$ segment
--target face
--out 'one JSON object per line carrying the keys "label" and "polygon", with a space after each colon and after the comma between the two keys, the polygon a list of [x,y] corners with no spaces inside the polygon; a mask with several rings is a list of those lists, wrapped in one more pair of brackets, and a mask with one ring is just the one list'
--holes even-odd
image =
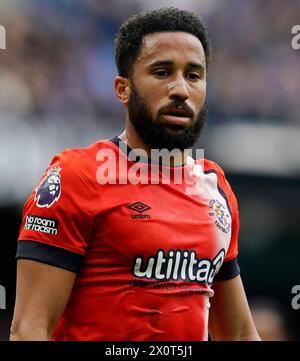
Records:
{"label": "face", "polygon": [[207,114],[207,110],[205,102],[206,90],[206,69],[205,54],[201,42],[193,35],[182,32],[169,32],[167,33],[156,33],[147,35],[144,39],[141,51],[133,67],[128,105],[129,120],[142,140],[153,149],[159,149],[166,148],[170,150],[177,148],[182,150],[190,148],[197,140],[205,122]]}

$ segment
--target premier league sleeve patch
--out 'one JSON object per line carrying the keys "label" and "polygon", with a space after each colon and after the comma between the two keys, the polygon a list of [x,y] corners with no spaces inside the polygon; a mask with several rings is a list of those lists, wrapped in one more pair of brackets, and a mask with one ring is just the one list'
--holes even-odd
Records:
{"label": "premier league sleeve patch", "polygon": [[45,177],[41,182],[39,186],[35,190],[35,196],[34,200],[35,200],[37,206],[41,208],[45,207],[49,208],[60,198],[61,192],[61,175],[59,174],[62,168],[60,167],[56,167],[51,169],[50,169]]}

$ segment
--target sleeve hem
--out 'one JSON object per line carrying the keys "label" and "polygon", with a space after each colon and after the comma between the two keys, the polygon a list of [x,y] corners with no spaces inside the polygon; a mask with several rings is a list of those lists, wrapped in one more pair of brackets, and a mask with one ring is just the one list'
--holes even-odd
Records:
{"label": "sleeve hem", "polygon": [[225,262],[224,262],[219,271],[214,278],[214,280],[229,280],[235,277],[240,274],[240,269],[238,264],[237,257],[234,258],[229,261]]}
{"label": "sleeve hem", "polygon": [[[26,234],[20,233],[19,237],[18,238],[18,243],[22,241],[27,241],[34,242],[48,246],[53,247],[60,249],[61,249],[64,251],[72,253],[77,254],[80,256],[84,256],[85,254],[85,252],[74,247],[66,247],[65,244],[61,245],[54,244],[50,242],[47,239],[45,240],[42,238],[35,237],[31,235],[31,234],[26,236]],[[59,242],[58,240],[57,244]]]}
{"label": "sleeve hem", "polygon": [[28,259],[51,265],[68,270],[75,273],[79,273],[83,260],[83,256],[74,252],[71,252],[61,248],[36,241],[26,240],[20,240],[18,244],[16,255],[16,259]]}

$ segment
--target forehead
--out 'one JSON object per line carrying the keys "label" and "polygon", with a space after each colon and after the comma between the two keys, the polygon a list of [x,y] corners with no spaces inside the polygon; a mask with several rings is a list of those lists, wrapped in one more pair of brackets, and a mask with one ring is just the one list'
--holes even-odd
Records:
{"label": "forehead", "polygon": [[159,60],[170,60],[175,62],[180,61],[193,62],[200,62],[205,68],[205,53],[202,45],[199,39],[194,35],[184,32],[160,32],[146,35],[143,40],[141,50],[137,59],[136,63],[143,63],[147,66],[151,62]]}

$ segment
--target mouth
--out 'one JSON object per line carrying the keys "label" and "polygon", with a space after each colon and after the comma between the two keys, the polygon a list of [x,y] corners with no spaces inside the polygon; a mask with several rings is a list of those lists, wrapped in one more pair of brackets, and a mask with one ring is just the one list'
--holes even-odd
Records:
{"label": "mouth", "polygon": [[171,110],[161,116],[163,118],[165,123],[173,128],[177,129],[175,128],[181,129],[189,125],[191,121],[191,116],[190,112],[189,112],[184,109],[173,109],[175,110]]}

